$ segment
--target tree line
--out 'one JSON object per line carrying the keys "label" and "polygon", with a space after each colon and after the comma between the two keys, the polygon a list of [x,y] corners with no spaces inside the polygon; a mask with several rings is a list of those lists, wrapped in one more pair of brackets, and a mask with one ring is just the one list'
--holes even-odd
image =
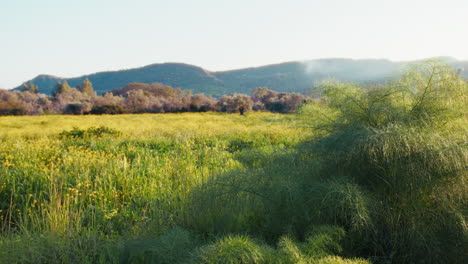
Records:
{"label": "tree line", "polygon": [[201,112],[214,111],[243,114],[249,111],[268,111],[280,113],[292,113],[303,103],[310,99],[302,94],[277,92],[264,87],[256,88],[251,95],[233,93],[217,98],[200,94],[192,94],[191,92],[159,83],[148,84],[144,83],[131,83],[120,89],[113,90],[102,95],[97,95],[90,80],[86,79],[81,84],[73,88],[66,81],[58,82],[50,97],[40,92],[39,87],[31,82],[22,84],[22,91],[0,90],[0,115],[30,115],[53,114],[112,114],[135,113],[166,113],[189,112]]}

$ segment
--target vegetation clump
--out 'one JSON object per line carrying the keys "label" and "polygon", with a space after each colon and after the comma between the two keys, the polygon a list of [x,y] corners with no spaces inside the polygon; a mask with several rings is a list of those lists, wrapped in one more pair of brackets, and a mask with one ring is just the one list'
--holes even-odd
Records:
{"label": "vegetation clump", "polygon": [[263,247],[246,236],[234,236],[236,237],[227,236],[216,242],[200,249],[199,257],[200,261],[197,263],[204,264],[234,264],[238,263],[253,264],[268,263],[267,260],[268,249]]}
{"label": "vegetation clump", "polygon": [[244,94],[225,95],[218,98],[214,98],[201,93],[193,95],[191,92],[159,83],[148,84],[144,83],[129,83],[121,89],[115,89],[100,96],[96,93],[90,80],[85,78],[82,83],[73,88],[66,81],[58,82],[51,96],[39,93],[39,87],[32,83],[24,84],[21,91],[17,90],[13,91],[0,90],[0,115],[15,115],[66,114],[80,115],[87,114],[112,114],[135,113],[168,113],[217,111],[243,114],[251,110],[260,111],[267,111],[283,113],[290,113],[296,111],[300,104],[306,101],[306,96],[295,93],[278,93],[265,87],[255,89],[251,96]]}
{"label": "vegetation clump", "polygon": [[466,165],[468,161],[466,146],[466,126],[467,84],[450,69],[433,60],[423,64],[414,66],[399,79],[376,87],[360,87],[354,84],[328,82],[321,85],[323,96],[301,108],[301,114],[306,126],[315,132],[312,138],[297,146],[296,152],[277,152],[273,155],[249,155],[257,160],[246,162],[246,169],[239,169],[213,179],[193,192],[192,203],[194,210],[189,212],[191,223],[186,224],[202,233],[221,233],[246,232],[257,234],[269,241],[275,241],[287,234],[307,242],[307,230],[312,226],[330,225],[341,227],[347,234],[334,248],[341,248],[343,253],[335,253],[367,258],[379,263],[393,262],[400,263],[463,263],[467,259],[464,253],[468,240],[466,222]]}
{"label": "vegetation clump", "polygon": [[[320,123],[317,128],[328,131],[325,135],[311,142],[306,147],[320,162],[319,172],[323,179],[337,178],[351,181],[361,189],[367,202],[365,207],[369,220],[364,225],[356,227],[352,235],[357,242],[352,243],[352,251],[367,255],[376,255],[391,261],[437,263],[444,259],[451,263],[464,262],[462,252],[467,240],[467,230],[463,210],[466,199],[466,165],[468,161],[465,145],[466,127],[463,123],[467,102],[467,84],[448,68],[433,60],[408,71],[399,81],[378,88],[362,89],[352,85],[340,84],[328,84],[324,86],[325,101],[329,108],[329,114],[334,117],[331,122]],[[340,224],[353,229],[352,222],[342,220]],[[334,216],[341,215],[335,211]]]}
{"label": "vegetation clump", "polygon": [[58,135],[62,138],[83,138],[96,137],[113,136],[117,136],[121,134],[121,132],[120,132],[108,127],[101,126],[99,127],[91,127],[85,130],[84,129],[80,129],[76,127],[69,131],[63,131]]}
{"label": "vegetation clump", "polygon": [[171,264],[186,263],[194,258],[191,255],[197,244],[192,234],[186,230],[179,228],[171,229],[154,239],[128,241],[125,243],[122,255],[120,259],[122,263],[136,263]]}
{"label": "vegetation clump", "polygon": [[125,113],[125,110],[119,105],[101,105],[99,106],[95,106],[91,109],[90,114],[100,115],[104,114],[108,114],[112,115],[117,114],[121,114]]}

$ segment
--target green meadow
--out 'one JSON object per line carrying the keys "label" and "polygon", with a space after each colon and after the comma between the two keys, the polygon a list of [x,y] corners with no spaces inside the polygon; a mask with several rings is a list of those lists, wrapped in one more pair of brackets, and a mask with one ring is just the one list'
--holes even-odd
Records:
{"label": "green meadow", "polygon": [[348,264],[363,263],[466,263],[468,235],[466,220],[467,198],[466,174],[467,154],[467,84],[446,68],[437,64],[428,64],[411,70],[400,79],[376,88],[331,82],[322,84],[322,98],[303,106],[297,114],[251,112],[244,115],[212,113],[153,114],[86,116],[42,116],[0,117],[0,263],[292,263]]}

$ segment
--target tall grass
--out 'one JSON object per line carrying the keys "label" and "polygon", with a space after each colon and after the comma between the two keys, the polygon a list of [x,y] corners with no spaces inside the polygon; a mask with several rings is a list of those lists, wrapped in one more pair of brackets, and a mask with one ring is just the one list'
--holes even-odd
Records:
{"label": "tall grass", "polygon": [[365,258],[377,263],[463,263],[467,261],[468,229],[466,223],[467,106],[467,84],[447,68],[434,60],[409,69],[401,79],[374,87],[329,82],[322,85],[323,97],[303,107],[299,115],[277,115],[269,113],[249,113],[246,117],[216,113],[152,115],[1,117],[0,125],[0,263],[334,263],[370,263]]}
{"label": "tall grass", "polygon": [[[411,68],[398,80],[375,87],[360,87],[354,84],[326,83],[322,87],[325,96],[302,109],[300,119],[315,132],[310,139],[292,149],[276,151],[272,153],[252,152],[238,159],[245,165],[211,179],[192,192],[192,207],[188,214],[186,226],[202,234],[223,234],[245,232],[261,237],[271,244],[286,235],[305,242],[308,231],[322,225],[336,225],[346,229],[346,235],[342,241],[343,255],[369,257],[379,263],[465,263],[468,238],[466,219],[466,195],[467,133],[466,118],[468,86],[454,72],[434,60]],[[302,257],[291,245],[292,255]]]}
{"label": "tall grass", "polygon": [[[0,262],[15,263],[41,263],[48,259],[53,263],[73,262],[78,263],[95,263],[96,259],[120,259],[119,252],[127,252],[127,261],[136,263],[141,259],[154,259],[154,247],[149,248],[150,253],[132,253],[131,241],[144,246],[144,241],[153,241],[167,230],[187,220],[185,211],[192,207],[188,198],[193,190],[216,175],[245,166],[239,161],[241,155],[251,149],[262,149],[267,152],[295,145],[306,136],[297,128],[290,116],[261,113],[252,113],[245,117],[214,113],[194,114],[95,116],[66,116],[0,117],[0,218],[0,251],[5,252],[1,257]],[[78,246],[89,241],[107,241],[101,246],[90,248]],[[76,250],[82,250],[80,258]],[[175,250],[174,255],[180,254]]]}

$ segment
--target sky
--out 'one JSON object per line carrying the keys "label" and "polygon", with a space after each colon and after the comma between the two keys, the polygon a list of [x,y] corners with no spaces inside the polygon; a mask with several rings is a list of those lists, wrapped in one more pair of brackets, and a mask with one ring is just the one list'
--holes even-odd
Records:
{"label": "sky", "polygon": [[451,56],[458,59],[468,59],[468,0],[248,0],[0,0],[0,88],[10,89],[40,74],[48,74],[63,77],[73,77],[96,72],[134,68],[154,63],[181,62],[196,65],[212,71],[228,70],[291,61],[299,61],[322,58],[384,58],[394,60],[411,60],[439,56]]}

